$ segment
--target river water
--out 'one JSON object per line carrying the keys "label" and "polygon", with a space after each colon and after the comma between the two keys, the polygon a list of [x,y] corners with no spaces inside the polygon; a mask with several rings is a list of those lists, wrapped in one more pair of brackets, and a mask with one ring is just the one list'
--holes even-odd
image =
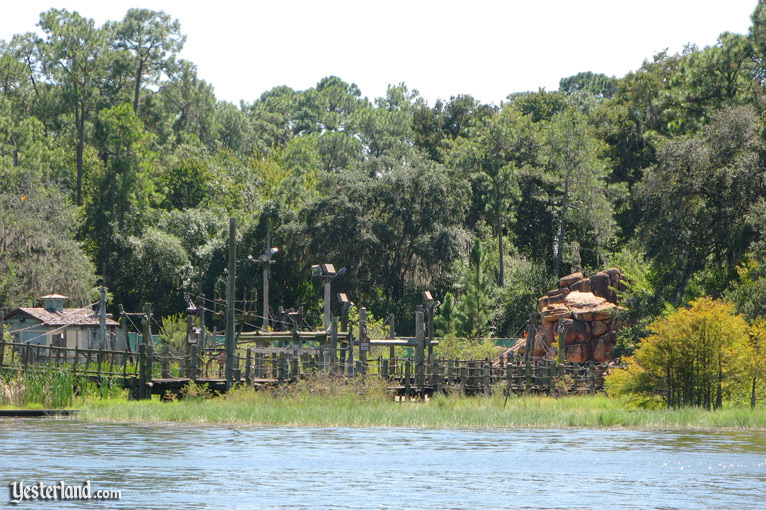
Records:
{"label": "river water", "polygon": [[376,428],[204,427],[170,424],[98,424],[62,419],[0,419],[0,476],[8,492],[0,497],[3,506],[12,500],[12,484],[82,484],[89,479],[92,490],[121,490],[120,501],[22,501],[17,507],[74,508],[199,509],[438,509],[555,508],[766,509],[766,433],[759,431],[686,432],[672,431],[589,430],[425,430]]}

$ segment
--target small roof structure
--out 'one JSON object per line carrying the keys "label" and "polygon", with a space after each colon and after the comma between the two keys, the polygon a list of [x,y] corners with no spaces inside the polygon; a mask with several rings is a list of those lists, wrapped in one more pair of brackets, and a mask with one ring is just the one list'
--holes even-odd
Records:
{"label": "small roof structure", "polygon": [[46,295],[40,297],[39,299],[58,299],[67,300],[70,298],[67,296],[55,293],[50,294]]}
{"label": "small roof structure", "polygon": [[[30,308],[22,307],[15,310],[6,315],[6,321],[17,315],[23,315],[40,321],[43,326],[50,326],[57,327],[74,325],[91,326],[99,326],[99,316],[88,308],[65,308],[59,311],[54,311],[43,308]],[[119,323],[110,318],[106,318],[106,325],[114,327],[119,325]]]}

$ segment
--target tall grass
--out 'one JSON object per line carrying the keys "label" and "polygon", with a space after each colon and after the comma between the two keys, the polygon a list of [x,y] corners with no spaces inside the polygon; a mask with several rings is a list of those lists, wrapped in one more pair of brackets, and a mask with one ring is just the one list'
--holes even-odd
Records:
{"label": "tall grass", "polygon": [[25,371],[9,371],[0,375],[0,405],[13,407],[50,408],[63,408],[70,407],[76,404],[83,404],[89,400],[113,397],[124,394],[119,379],[102,377],[98,384],[82,376],[76,375],[69,369],[52,365],[46,367]]}
{"label": "tall grass", "polygon": [[358,379],[337,385],[325,384],[321,381],[268,391],[254,391],[249,388],[236,389],[227,395],[212,399],[194,398],[167,403],[158,400],[135,402],[100,401],[89,404],[81,415],[88,420],[155,422],[167,421],[219,424],[254,424],[332,427],[341,426],[356,427],[461,428],[611,428],[615,427],[679,429],[698,428],[766,428],[766,410],[732,409],[709,411],[700,409],[654,410],[629,409],[623,402],[602,395],[558,398],[536,396],[510,397],[506,405],[504,396],[499,392],[490,396],[474,397],[438,395],[426,401],[396,401],[382,390],[377,383],[360,383]]}

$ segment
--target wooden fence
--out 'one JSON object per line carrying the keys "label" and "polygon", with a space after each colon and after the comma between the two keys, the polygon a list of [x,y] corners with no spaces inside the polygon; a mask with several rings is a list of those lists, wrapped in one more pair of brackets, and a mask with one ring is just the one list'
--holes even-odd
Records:
{"label": "wooden fence", "polygon": [[[361,377],[379,377],[385,380],[390,390],[400,395],[423,395],[444,392],[458,392],[468,394],[486,394],[500,389],[516,393],[536,393],[558,395],[570,393],[594,393],[603,390],[605,366],[598,364],[558,364],[551,361],[534,360],[526,364],[522,357],[510,355],[481,360],[442,359],[431,355],[420,358],[396,357],[392,348],[390,356],[367,359],[366,355],[359,355],[354,359],[354,351],[346,346],[295,347],[251,347],[238,349],[235,358],[234,378],[236,383],[254,386],[274,385],[294,383],[316,372],[322,372],[338,378]],[[219,391],[226,389],[224,374],[225,358],[220,351],[211,349],[198,354],[194,345],[181,355],[173,354],[167,345],[155,350],[152,345],[140,345],[139,352],[53,347],[0,341],[0,368],[7,370],[38,370],[42,368],[70,369],[74,374],[97,381],[103,378],[120,378],[135,398],[147,398],[153,393],[162,395],[167,391],[178,392],[190,379]]]}

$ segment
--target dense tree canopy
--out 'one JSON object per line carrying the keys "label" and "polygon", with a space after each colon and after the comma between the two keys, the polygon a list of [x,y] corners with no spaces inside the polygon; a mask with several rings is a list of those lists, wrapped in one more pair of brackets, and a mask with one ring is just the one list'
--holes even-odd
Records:
{"label": "dense tree canopy", "polygon": [[[0,43],[0,306],[5,311],[50,291],[66,293],[79,302],[86,301],[104,263],[114,301],[133,311],[149,300],[161,316],[184,309],[184,292],[216,296],[226,278],[227,217],[238,219],[238,296],[259,284],[260,273],[245,258],[262,252],[268,237],[280,250],[271,273],[272,306],[304,307],[309,319],[317,315],[320,282],[310,277],[311,264],[332,263],[349,271],[332,285],[379,318],[396,311],[399,333],[411,334],[412,310],[426,289],[443,301],[441,329],[471,336],[517,334],[539,296],[561,275],[573,270],[596,271],[631,254],[633,283],[624,302],[631,303],[630,319],[646,327],[668,302],[678,306],[702,296],[729,299],[750,322],[766,318],[766,180],[763,124],[766,71],[766,1],[757,2],[749,34],[722,34],[713,46],[651,56],[622,78],[585,71],[561,79],[558,91],[512,91],[501,105],[484,104],[466,93],[429,103],[405,83],[390,85],[384,97],[368,99],[355,83],[330,75],[304,91],[279,86],[234,104],[216,100],[213,85],[199,78],[194,63],[178,58],[187,38],[171,13],[131,8],[122,20],[98,26],[87,15],[56,8],[40,14],[40,34],[21,34]],[[636,326],[632,345],[645,336]],[[748,377],[760,380],[764,375],[755,369]],[[748,353],[763,348],[752,341]]]}

